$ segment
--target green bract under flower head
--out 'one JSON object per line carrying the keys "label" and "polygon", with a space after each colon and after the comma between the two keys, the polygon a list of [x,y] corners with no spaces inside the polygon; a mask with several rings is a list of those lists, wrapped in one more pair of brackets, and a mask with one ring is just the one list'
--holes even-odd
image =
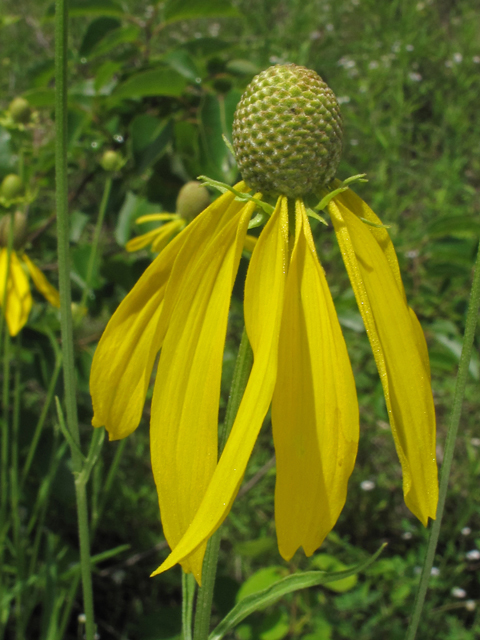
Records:
{"label": "green bract under flower head", "polygon": [[302,196],[329,183],[333,178],[340,160],[342,148],[342,124],[339,106],[334,94],[316,72],[293,64],[273,66],[256,76],[247,88],[237,108],[233,125],[233,143],[237,162],[243,178],[250,188],[265,193],[295,197]]}

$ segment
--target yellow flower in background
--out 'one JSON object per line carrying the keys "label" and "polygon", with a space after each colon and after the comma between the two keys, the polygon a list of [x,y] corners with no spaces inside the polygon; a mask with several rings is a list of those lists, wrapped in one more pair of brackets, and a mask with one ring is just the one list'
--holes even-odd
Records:
{"label": "yellow flower in background", "polygon": [[[210,204],[210,196],[206,188],[197,181],[190,181],[181,188],[177,198],[176,207],[177,213],[161,213],[147,214],[136,219],[136,224],[142,224],[159,221],[168,222],[161,226],[136,237],[127,242],[125,247],[130,253],[150,246],[153,253],[160,253],[170,241],[177,234]],[[247,234],[244,248],[251,252],[256,242],[256,237]]]}
{"label": "yellow flower in background", "polygon": [[[438,490],[435,457],[435,419],[427,351],[421,326],[407,304],[394,249],[386,229],[368,206],[343,183],[333,182],[341,151],[341,121],[335,96],[315,72],[294,65],[274,66],[256,77],[244,94],[235,114],[234,143],[237,161],[244,180],[209,206],[166,246],[117,309],[99,343],[92,366],[91,389],[94,411],[93,426],[106,427],[112,440],[125,437],[138,427],[155,359],[161,349],[153,396],[150,431],[152,463],[164,531],[172,552],[153,576],[179,563],[200,582],[206,542],[228,515],[267,411],[272,406],[272,425],[276,456],[275,520],[280,554],[288,561],[300,546],[311,556],[333,527],[345,503],[348,481],[354,465],[359,435],[358,404],[350,362],[325,275],[317,256],[308,218],[317,214],[309,209],[310,194],[317,194],[328,209],[380,373],[395,443],[402,467],[406,505],[424,523],[435,516]],[[245,326],[254,357],[249,380],[225,449],[217,463],[217,428],[223,355],[231,294],[249,225],[259,217],[258,208],[268,219],[253,250],[246,279],[244,305]]]}
{"label": "yellow flower in background", "polygon": [[0,223],[0,304],[7,322],[8,329],[11,336],[16,336],[26,323],[33,303],[28,276],[30,276],[39,292],[56,308],[60,308],[60,301],[58,292],[48,281],[38,268],[19,247],[23,244],[26,228],[25,214],[17,211],[14,215],[14,246],[9,257],[6,245],[9,231],[10,216],[4,216]]}

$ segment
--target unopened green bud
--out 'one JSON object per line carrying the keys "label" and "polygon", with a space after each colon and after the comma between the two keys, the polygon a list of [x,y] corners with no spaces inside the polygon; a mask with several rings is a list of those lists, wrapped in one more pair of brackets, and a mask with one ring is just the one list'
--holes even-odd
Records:
{"label": "unopened green bud", "polygon": [[30,119],[31,115],[31,109],[29,104],[27,100],[21,97],[17,97],[10,103],[9,108],[9,112],[14,122],[24,124],[28,123]]}
{"label": "unopened green bud", "polygon": [[207,189],[197,181],[190,181],[182,187],[177,198],[176,205],[176,211],[180,216],[189,221],[193,220],[196,216],[209,206],[211,202],[210,195]]}
{"label": "unopened green bud", "polygon": [[[20,248],[25,242],[27,234],[27,219],[25,214],[20,211],[16,211],[13,216],[13,248],[16,249]],[[0,247],[7,247],[12,221],[12,215],[6,213],[0,220]]]}
{"label": "unopened green bud", "polygon": [[111,172],[118,171],[124,165],[124,161],[120,153],[112,150],[108,150],[104,152],[100,163],[104,170]]}
{"label": "unopened green bud", "polygon": [[334,94],[317,73],[302,66],[289,64],[273,66],[256,76],[245,91],[236,109],[233,127],[233,144],[238,165],[243,178],[249,187],[267,194],[297,197],[305,195],[326,185],[333,179],[341,157],[343,132],[339,106]]}
{"label": "unopened green bud", "polygon": [[18,175],[14,174],[8,174],[3,180],[0,186],[0,192],[3,197],[8,200],[11,200],[18,197],[22,194],[23,190],[23,183],[21,179]]}

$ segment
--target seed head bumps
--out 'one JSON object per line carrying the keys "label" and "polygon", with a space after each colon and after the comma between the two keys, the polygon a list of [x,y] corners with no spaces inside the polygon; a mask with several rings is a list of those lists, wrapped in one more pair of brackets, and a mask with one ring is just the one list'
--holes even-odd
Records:
{"label": "seed head bumps", "polygon": [[329,183],[334,177],[342,153],[342,123],[339,105],[333,92],[315,71],[292,64],[273,66],[256,76],[247,88],[237,108],[233,125],[233,143],[240,172],[247,185],[252,189],[277,196],[281,194],[290,197],[302,196]]}

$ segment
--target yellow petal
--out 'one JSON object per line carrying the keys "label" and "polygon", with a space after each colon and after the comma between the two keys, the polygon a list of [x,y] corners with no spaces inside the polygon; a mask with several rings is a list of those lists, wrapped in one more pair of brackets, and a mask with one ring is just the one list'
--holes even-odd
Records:
{"label": "yellow petal", "polygon": [[151,244],[158,234],[159,229],[155,229],[143,234],[135,237],[130,240],[126,243],[125,248],[127,251],[132,252],[140,250],[146,247]]}
{"label": "yellow petal", "polygon": [[8,250],[4,247],[0,252],[0,304],[3,306],[5,295],[5,284],[6,286],[6,309],[4,309],[4,313],[9,331],[11,336],[17,335],[27,321],[32,305],[32,299],[28,279],[15,252],[12,251],[10,257],[10,264],[8,268]]}
{"label": "yellow petal", "polygon": [[[366,225],[366,227],[374,237],[384,254],[406,304],[407,301],[397,257],[393,243],[386,228],[382,228]],[[373,211],[359,196],[350,189],[338,195],[335,199],[359,218],[363,218],[381,226],[382,222]],[[413,310],[409,306],[409,311],[418,348],[430,378],[430,366],[427,346],[422,328]]]}
{"label": "yellow petal", "polygon": [[276,455],[277,473],[275,495],[275,517],[279,550],[284,559],[289,560],[301,545],[307,556],[312,555],[336,523],[346,499],[348,480],[353,470],[357,451],[359,432],[359,418],[355,384],[346,347],[324,272],[318,261],[303,201],[296,201],[296,237],[287,278],[279,347],[278,374],[272,404],[272,424]]}
{"label": "yellow petal", "polygon": [[[164,535],[172,549],[178,544],[194,517],[217,464],[217,451],[218,416],[223,356],[230,299],[250,218],[255,208],[253,203],[240,208],[237,214],[212,238],[208,226],[202,231],[209,242],[203,251],[197,251],[202,242],[201,233],[196,233],[197,259],[190,266],[182,286],[181,294],[172,314],[169,329],[162,349],[153,396],[150,438],[152,466],[157,487]],[[206,546],[204,543],[196,552],[181,562],[184,571],[193,573],[199,580]]]}
{"label": "yellow petal", "polygon": [[[224,220],[224,215],[235,198],[230,192],[217,200],[180,233],[152,263],[120,305],[110,320],[98,345],[93,360],[90,381],[90,389],[94,411],[92,423],[95,427],[106,426],[111,440],[127,437],[139,424],[155,358],[162,344],[177,297],[181,289],[174,288],[169,295],[168,304],[164,304],[170,278],[175,273],[175,282],[180,282],[188,269],[193,256],[192,245],[188,240],[200,229],[211,226],[215,229],[218,222]],[[186,245],[187,253],[183,252],[181,261],[176,259]]]}
{"label": "yellow petal", "polygon": [[426,525],[429,517],[435,518],[438,495],[437,468],[435,458],[435,415],[428,368],[425,361],[425,351],[421,345],[418,322],[410,312],[391,265],[377,240],[364,223],[340,202],[335,199],[329,203],[329,209],[347,270],[370,341],[382,383],[393,436],[403,472],[403,481],[405,502],[411,511]]}
{"label": "yellow petal", "polygon": [[254,355],[253,368],[228,441],[208,488],[195,516],[186,533],[167,559],[152,575],[160,573],[183,561],[205,543],[227,516],[242,480],[248,460],[270,403],[276,378],[278,341],[282,308],[288,247],[288,211],[286,198],[280,198],[276,208],[259,239],[250,263],[245,290],[245,319],[247,331]]}
{"label": "yellow petal", "polygon": [[173,220],[179,218],[178,214],[170,213],[158,213],[154,214],[147,214],[139,217],[135,220],[136,224],[141,224],[154,221],[158,221]]}
{"label": "yellow petal", "polygon": [[26,265],[33,281],[38,290],[53,307],[60,308],[60,298],[59,293],[56,288],[51,285],[46,278],[43,273],[28,257],[25,253],[20,257]]}
{"label": "yellow petal", "polygon": [[247,235],[245,239],[244,246],[245,251],[253,252],[254,249],[256,245],[258,239],[255,236]]}
{"label": "yellow petal", "polygon": [[162,226],[158,231],[156,238],[153,240],[151,248],[153,252],[160,253],[165,247],[174,235],[180,232],[186,225],[186,221],[180,218],[180,219],[170,222]]}

